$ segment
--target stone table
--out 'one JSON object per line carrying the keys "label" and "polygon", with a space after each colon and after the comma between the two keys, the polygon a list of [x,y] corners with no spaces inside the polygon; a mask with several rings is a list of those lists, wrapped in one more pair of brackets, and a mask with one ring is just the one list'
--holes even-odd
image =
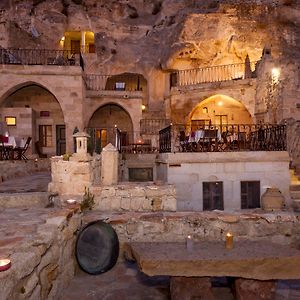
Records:
{"label": "stone table", "polygon": [[237,299],[252,299],[246,296],[249,295],[253,296],[249,291],[250,287],[246,288],[245,280],[255,280],[255,289],[254,291],[256,299],[272,299],[272,292],[274,289],[274,280],[279,279],[300,279],[300,250],[263,241],[235,241],[233,249],[225,249],[225,242],[220,241],[212,242],[206,242],[194,242],[191,248],[187,249],[186,243],[153,243],[149,242],[143,243],[133,242],[127,245],[127,255],[135,259],[141,271],[150,276],[161,275],[167,275],[171,276],[171,293],[172,299],[188,299],[201,296],[207,299],[214,299],[210,289],[210,277],[219,277],[224,276],[241,278],[236,283],[236,290],[239,294]]}

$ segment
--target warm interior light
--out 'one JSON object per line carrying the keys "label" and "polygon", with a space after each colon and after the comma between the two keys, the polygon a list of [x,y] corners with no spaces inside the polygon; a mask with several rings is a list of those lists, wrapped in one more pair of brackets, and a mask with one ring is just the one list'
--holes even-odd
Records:
{"label": "warm interior light", "polygon": [[5,121],[7,125],[11,126],[15,126],[16,124],[16,117],[12,117],[8,116],[6,118],[5,116]]}
{"label": "warm interior light", "polygon": [[74,199],[68,199],[67,202],[69,204],[75,204],[76,202],[76,200]]}
{"label": "warm interior light", "polygon": [[272,77],[278,78],[280,74],[280,69],[278,68],[272,68],[271,73],[272,71]]}
{"label": "warm interior light", "polygon": [[11,261],[8,259],[0,259],[0,271],[3,271],[8,270],[11,266]]}
{"label": "warm interior light", "polygon": [[65,41],[65,37],[64,35],[61,39],[62,42]]}
{"label": "warm interior light", "polygon": [[222,100],[221,102],[220,100],[218,103],[218,106],[222,106],[223,104]]}
{"label": "warm interior light", "polygon": [[141,107],[143,112],[146,108],[146,107],[147,106],[143,105]]}
{"label": "warm interior light", "polygon": [[206,114],[208,113],[208,108],[207,107],[203,107],[202,110],[203,113]]}

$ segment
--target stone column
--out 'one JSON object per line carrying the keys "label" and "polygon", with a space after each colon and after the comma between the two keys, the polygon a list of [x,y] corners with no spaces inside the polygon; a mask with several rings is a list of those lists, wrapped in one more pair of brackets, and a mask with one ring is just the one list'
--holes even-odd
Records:
{"label": "stone column", "polygon": [[102,149],[101,158],[101,180],[103,185],[112,185],[117,184],[118,180],[118,151],[110,142],[107,146]]}

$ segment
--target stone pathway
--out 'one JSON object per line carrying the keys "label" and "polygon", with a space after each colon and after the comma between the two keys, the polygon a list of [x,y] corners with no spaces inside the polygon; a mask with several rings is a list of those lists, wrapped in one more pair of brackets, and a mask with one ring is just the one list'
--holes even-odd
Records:
{"label": "stone pathway", "polygon": [[49,172],[39,172],[32,174],[25,177],[19,177],[8,180],[5,181],[0,183],[0,193],[13,193],[36,192],[46,192],[48,187],[48,184],[51,180],[51,173]]}

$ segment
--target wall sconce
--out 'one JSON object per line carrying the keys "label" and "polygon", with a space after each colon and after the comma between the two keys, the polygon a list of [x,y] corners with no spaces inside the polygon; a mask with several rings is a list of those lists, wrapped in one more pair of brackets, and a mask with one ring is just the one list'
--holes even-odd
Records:
{"label": "wall sconce", "polygon": [[145,105],[141,105],[142,112],[143,111],[147,110],[146,109],[146,106]]}
{"label": "wall sconce", "polygon": [[220,101],[216,104],[219,106],[223,106],[223,103],[224,102]]}

